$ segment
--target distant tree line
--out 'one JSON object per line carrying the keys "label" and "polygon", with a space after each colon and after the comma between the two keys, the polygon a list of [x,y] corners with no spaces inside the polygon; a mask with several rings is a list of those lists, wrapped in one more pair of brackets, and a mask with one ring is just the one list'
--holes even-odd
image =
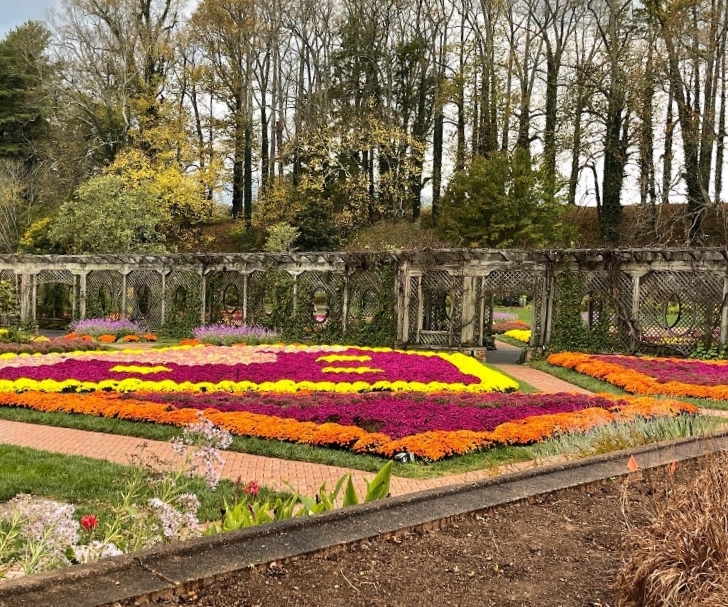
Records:
{"label": "distant tree line", "polygon": [[[382,220],[418,221],[424,209],[446,239],[465,246],[538,246],[557,238],[568,243],[569,233],[561,229],[564,209],[589,199],[596,203],[601,239],[619,243],[625,202],[640,204],[647,232],[659,243],[661,207],[680,198],[684,203],[684,242],[702,244],[706,219],[723,200],[726,133],[726,43],[728,7],[727,0],[250,0],[202,0],[187,14],[181,0],[66,0],[48,23],[29,22],[0,40],[0,250],[156,250],[198,234],[197,228],[221,213],[217,200],[230,200],[232,215],[249,235],[257,227],[293,225],[298,248],[333,248],[342,234]],[[115,205],[126,205],[116,225],[108,219]]]}

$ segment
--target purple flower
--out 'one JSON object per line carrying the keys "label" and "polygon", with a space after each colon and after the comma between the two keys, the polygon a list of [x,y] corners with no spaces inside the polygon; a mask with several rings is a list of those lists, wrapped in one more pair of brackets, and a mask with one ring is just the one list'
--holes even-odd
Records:
{"label": "purple flower", "polygon": [[116,335],[117,337],[132,334],[144,334],[145,330],[140,325],[129,320],[109,320],[97,318],[93,319],[78,320],[70,325],[71,331],[81,335],[89,335],[96,337],[103,335]]}
{"label": "purple flower", "polygon": [[633,370],[652,378],[661,383],[665,383],[673,381],[687,384],[709,386],[728,385],[728,364],[712,364],[695,360],[659,359],[651,359],[638,357],[616,356],[596,356],[595,359],[600,361],[618,365],[624,368]]}
{"label": "purple flower", "polygon": [[621,404],[602,397],[567,394],[467,394],[378,393],[350,394],[323,393],[286,395],[253,393],[233,395],[225,393],[197,394],[156,394],[145,394],[145,400],[179,408],[212,409],[224,412],[246,412],[321,424],[329,422],[360,427],[370,432],[381,432],[395,439],[432,430],[458,430],[489,431],[506,422],[538,415],[578,411],[589,407],[611,408]]}
{"label": "purple flower", "polygon": [[223,324],[199,326],[194,331],[194,337],[204,343],[212,343],[218,345],[230,345],[236,343],[245,343],[253,345],[264,343],[274,343],[280,340],[280,335],[263,327],[257,326],[242,325],[238,326]]}

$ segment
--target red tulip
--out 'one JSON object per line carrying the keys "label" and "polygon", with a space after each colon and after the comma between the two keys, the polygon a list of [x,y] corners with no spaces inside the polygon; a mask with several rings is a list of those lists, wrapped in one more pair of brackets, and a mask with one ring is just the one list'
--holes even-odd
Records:
{"label": "red tulip", "polygon": [[95,515],[86,515],[81,518],[80,522],[83,528],[88,531],[92,531],[97,526],[98,520]]}

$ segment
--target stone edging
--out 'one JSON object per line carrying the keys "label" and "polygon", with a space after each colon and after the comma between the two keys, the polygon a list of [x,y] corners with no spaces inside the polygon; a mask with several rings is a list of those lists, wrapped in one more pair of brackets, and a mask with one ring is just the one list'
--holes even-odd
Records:
{"label": "stone edging", "polygon": [[694,437],[606,454],[449,487],[432,489],[387,500],[338,510],[314,517],[287,520],[265,526],[168,545],[95,563],[20,578],[0,586],[0,607],[61,606],[98,607],[135,599],[141,600],[188,591],[235,572],[314,553],[330,553],[371,538],[403,531],[438,527],[448,520],[544,494],[591,484],[627,474],[626,459],[632,454],[643,470],[702,456],[721,450],[728,450],[728,430],[723,430],[705,437]]}

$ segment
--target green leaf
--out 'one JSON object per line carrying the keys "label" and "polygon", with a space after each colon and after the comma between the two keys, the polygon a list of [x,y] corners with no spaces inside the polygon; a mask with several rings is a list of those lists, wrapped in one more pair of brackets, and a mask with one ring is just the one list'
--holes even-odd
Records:
{"label": "green leaf", "polygon": [[359,504],[359,500],[354,486],[351,474],[349,474],[344,495],[343,506],[346,507]]}
{"label": "green leaf", "polygon": [[389,493],[391,476],[393,467],[393,461],[389,461],[377,474],[371,482],[367,480],[367,490],[365,500],[365,502],[369,502],[379,500],[387,497]]}

